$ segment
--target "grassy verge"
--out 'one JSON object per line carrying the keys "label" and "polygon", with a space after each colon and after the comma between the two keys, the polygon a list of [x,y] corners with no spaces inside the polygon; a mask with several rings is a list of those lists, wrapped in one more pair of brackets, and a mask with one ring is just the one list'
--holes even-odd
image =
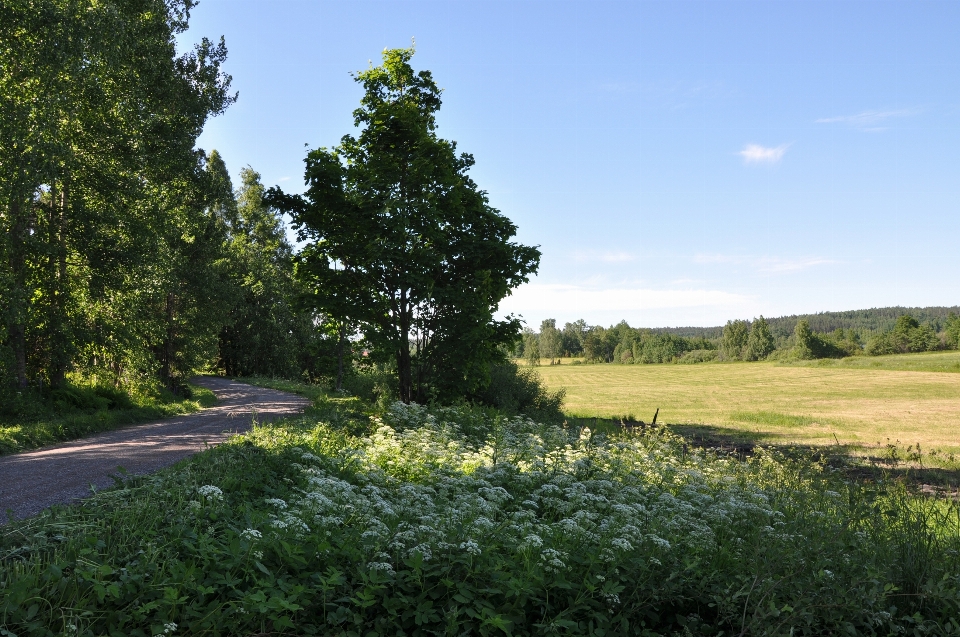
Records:
{"label": "grassy verge", "polygon": [[216,398],[210,390],[196,386],[190,385],[192,395],[190,399],[179,398],[165,392],[136,396],[130,396],[118,391],[108,392],[112,398],[96,394],[92,388],[72,388],[59,394],[64,399],[36,406],[28,416],[0,416],[0,454],[9,454],[36,448],[59,442],[77,439],[90,434],[115,429],[120,427],[194,412],[216,403]]}
{"label": "grassy verge", "polygon": [[325,402],[327,421],[310,416],[268,424],[152,476],[131,479],[84,502],[3,527],[0,543],[0,627],[12,633],[39,635],[311,635],[421,634],[426,635],[689,635],[958,634],[960,627],[960,509],[950,500],[915,497],[896,484],[862,485],[842,479],[816,462],[789,460],[759,449],[746,460],[688,447],[684,440],[660,428],[610,436],[501,417],[488,410],[423,408],[398,405],[377,417]]}
{"label": "grassy verge", "polygon": [[878,356],[860,356],[837,359],[821,359],[817,360],[781,362],[780,365],[841,369],[857,369],[951,373],[960,373],[960,351],[946,351]]}

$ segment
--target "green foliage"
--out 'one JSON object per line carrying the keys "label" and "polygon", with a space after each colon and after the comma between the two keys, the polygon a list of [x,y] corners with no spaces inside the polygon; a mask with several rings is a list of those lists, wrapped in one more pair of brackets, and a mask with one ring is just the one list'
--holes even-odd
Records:
{"label": "green foliage", "polygon": [[852,355],[859,352],[859,344],[851,341],[845,341],[843,329],[833,335],[824,335],[813,332],[806,320],[799,320],[796,326],[794,335],[795,341],[793,355],[801,360],[831,358],[840,358]]}
{"label": "green foliage", "polygon": [[553,319],[547,319],[542,322],[539,335],[539,347],[540,355],[548,359],[550,364],[554,364],[555,360],[561,357],[562,349],[562,337],[561,333],[556,327],[556,321]]}
{"label": "green foliage", "polygon": [[649,363],[660,363],[671,362],[683,356],[687,352],[698,349],[714,349],[714,344],[701,338],[688,339],[660,331],[631,328],[625,321],[609,328],[598,326],[588,326],[582,319],[574,323],[567,323],[560,335],[563,351],[569,354],[580,353],[588,362]]}
{"label": "green foliage", "polygon": [[514,343],[521,326],[516,318],[497,320],[493,317],[500,300],[538,268],[539,250],[512,242],[517,227],[489,205],[488,199],[467,174],[475,162],[470,154],[456,154],[456,144],[436,136],[436,113],[441,105],[440,92],[429,71],[415,72],[410,64],[414,49],[384,50],[383,64],[355,75],[365,92],[353,119],[359,136],[344,135],[338,148],[312,150],[306,158],[307,193],[292,197],[272,188],[269,201],[278,208],[291,214],[303,240],[308,242],[298,257],[296,275],[314,291],[312,298],[317,309],[338,321],[359,326],[379,363],[393,357],[398,376],[400,397],[405,401],[466,394],[484,385],[489,365],[504,359],[503,348]]}
{"label": "green foliage", "polygon": [[[912,315],[906,314],[899,317],[891,331],[879,333],[869,340],[865,349],[866,353],[873,356],[889,354],[931,351],[940,348],[940,340],[931,326],[927,325],[921,325]],[[947,329],[954,329],[955,321],[951,322],[948,317]],[[950,337],[948,330],[947,335],[948,342]]]}
{"label": "green foliage", "polygon": [[720,346],[720,350],[726,360],[742,360],[749,339],[750,325],[748,321],[742,320],[728,321],[723,330]]}
{"label": "green foliage", "polygon": [[957,314],[951,313],[948,317],[945,323],[945,342],[948,347],[954,349],[960,349],[960,318]]}
{"label": "green foliage", "polygon": [[762,315],[752,323],[746,345],[743,352],[743,356],[744,360],[763,360],[775,350],[775,341],[769,329],[769,325]]}
{"label": "green foliage", "polygon": [[306,370],[309,377],[332,371],[329,366],[317,366],[319,335],[309,311],[299,311],[297,304],[302,292],[293,277],[292,249],[286,238],[284,224],[279,214],[268,207],[264,199],[265,190],[260,181],[260,175],[249,166],[240,171],[242,183],[234,198],[229,181],[226,176],[227,202],[234,202],[227,243],[231,270],[230,275],[237,297],[219,334],[218,364],[227,376],[263,376],[296,377]]}
{"label": "green foliage", "polygon": [[217,225],[207,214],[208,186],[203,155],[193,148],[207,118],[223,111],[235,98],[228,93],[230,77],[221,72],[227,48],[204,39],[190,51],[177,55],[175,43],[188,26],[188,0],[145,0],[141,2],[40,0],[5,4],[0,9],[0,193],[0,351],[0,384],[24,391],[30,385],[64,387],[69,371],[108,373],[130,386],[158,373],[174,389],[208,351],[218,315]]}
{"label": "green foliage", "polygon": [[557,425],[562,424],[565,418],[562,410],[565,391],[550,392],[543,384],[538,374],[532,369],[518,367],[513,361],[491,366],[489,383],[479,392],[473,396],[478,403],[492,407],[510,416],[523,416],[540,422]]}
{"label": "green foliage", "polygon": [[539,366],[541,358],[539,339],[538,335],[528,328],[522,332],[523,357],[530,366]]}
{"label": "green foliage", "polygon": [[[760,449],[746,461],[696,449],[659,428],[611,439],[462,407],[431,409],[398,403],[372,422],[350,407],[338,412],[330,401],[322,423],[311,417],[267,425],[153,476],[133,478],[82,503],[10,525],[0,541],[0,622],[9,632],[39,635],[176,634],[462,634],[819,635],[957,634],[960,535],[955,502],[912,497],[897,486],[861,486],[841,480],[815,462],[788,460]],[[347,432],[366,428],[361,438]]]}
{"label": "green foliage", "polygon": [[676,361],[681,364],[693,364],[712,361],[717,359],[719,353],[718,350],[702,349],[696,349],[685,353]]}
{"label": "green foliage", "polygon": [[[766,319],[771,332],[778,343],[789,338],[793,334],[797,321],[804,319],[808,321],[812,331],[820,333],[831,333],[838,329],[855,332],[859,339],[864,341],[874,334],[892,330],[898,318],[906,313],[914,317],[922,324],[928,324],[937,333],[943,330],[950,315],[960,311],[960,307],[888,307],[836,312],[822,312],[813,314],[786,316]],[[691,327],[659,328],[663,332],[685,337],[700,337],[708,339],[721,338],[723,327]]]}
{"label": "green foliage", "polygon": [[583,339],[587,332],[588,327],[585,321],[581,319],[572,323],[565,324],[561,333],[562,350],[565,355],[570,356],[580,356],[583,352]]}

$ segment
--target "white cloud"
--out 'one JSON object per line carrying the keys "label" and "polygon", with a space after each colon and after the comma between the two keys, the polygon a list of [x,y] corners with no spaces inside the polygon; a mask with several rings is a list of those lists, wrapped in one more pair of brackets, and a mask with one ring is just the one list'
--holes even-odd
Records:
{"label": "white cloud", "polygon": [[774,274],[801,271],[812,267],[839,263],[838,261],[818,256],[788,258],[761,256],[727,255],[717,254],[702,254],[694,256],[694,262],[702,264],[717,264],[722,263],[738,265],[745,265],[756,270],[761,273]]}
{"label": "white cloud", "polygon": [[789,145],[788,143],[777,147],[766,147],[756,144],[748,144],[737,154],[741,155],[746,163],[775,163],[779,162],[785,153]]}
{"label": "white cloud", "polygon": [[868,110],[853,115],[822,118],[815,120],[816,123],[830,124],[835,123],[846,124],[850,126],[864,130],[871,131],[884,130],[884,128],[877,126],[891,118],[909,117],[919,113],[920,109],[900,109],[883,111],[875,110]]}
{"label": "white cloud", "polygon": [[594,288],[565,284],[528,284],[522,286],[501,303],[501,312],[514,312],[522,314],[534,314],[562,310],[567,313],[608,312],[632,312],[661,309],[713,306],[737,306],[749,301],[748,297],[719,290],[693,289],[671,289],[661,290],[641,288]]}
{"label": "white cloud", "polygon": [[278,181],[282,182],[287,181],[291,179],[291,177],[287,176],[283,176],[285,177],[280,177]]}

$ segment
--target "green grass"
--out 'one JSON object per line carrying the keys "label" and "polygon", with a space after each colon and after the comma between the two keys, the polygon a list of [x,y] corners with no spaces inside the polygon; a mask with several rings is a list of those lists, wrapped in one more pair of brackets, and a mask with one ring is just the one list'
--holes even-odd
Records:
{"label": "green grass", "polygon": [[[960,420],[960,374],[919,370],[923,367],[950,367],[960,354],[951,352],[899,357],[862,358],[825,364],[783,365],[773,362],[741,363],[711,363],[696,365],[574,365],[542,366],[537,370],[550,390],[566,388],[566,409],[571,416],[581,418],[619,418],[626,415],[649,422],[659,407],[659,422],[685,426],[679,430],[707,429],[736,441],[774,445],[840,446],[854,454],[870,456],[898,441],[904,446],[919,444],[923,450],[938,452],[929,461],[942,464],[951,456],[960,455],[960,438],[956,435]],[[877,361],[889,369],[859,366]]]}
{"label": "green grass", "polygon": [[914,497],[896,485],[860,486],[810,461],[792,461],[761,450],[746,461],[689,447],[663,428],[610,438],[498,416],[486,409],[395,407],[384,413],[358,412],[319,400],[337,425],[308,416],[266,424],[154,475],[130,479],[79,504],[6,525],[0,532],[0,630],[29,635],[412,635],[827,635],[957,635],[960,627],[960,511],[953,501]]}
{"label": "green grass", "polygon": [[930,352],[879,356],[875,357],[867,356],[859,356],[840,359],[824,359],[809,361],[798,361],[787,363],[780,363],[785,365],[827,368],[860,369],[899,371],[920,371],[931,372],[960,373],[960,351],[947,351],[943,352]]}
{"label": "green grass", "polygon": [[107,391],[81,386],[71,386],[68,391],[58,393],[59,400],[55,402],[49,398],[33,400],[22,410],[27,415],[12,415],[0,416],[0,454],[16,453],[121,427],[194,412],[217,403],[213,391],[189,384],[193,396],[189,399],[182,399],[162,390],[133,396],[113,389]]}
{"label": "green grass", "polygon": [[304,383],[290,380],[266,377],[237,377],[232,380],[244,383],[296,394],[303,396],[317,403],[318,401],[322,402],[328,399],[332,396],[332,392],[325,387],[320,385]]}

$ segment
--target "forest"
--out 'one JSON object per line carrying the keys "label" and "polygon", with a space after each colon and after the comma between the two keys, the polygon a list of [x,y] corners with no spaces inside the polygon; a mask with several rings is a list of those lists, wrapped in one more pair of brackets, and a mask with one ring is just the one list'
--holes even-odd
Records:
{"label": "forest", "polygon": [[712,328],[631,328],[625,320],[612,327],[591,326],[582,320],[567,323],[559,329],[554,319],[543,320],[538,333],[527,327],[512,355],[532,365],[551,364],[564,357],[573,358],[575,363],[690,363],[739,360],[803,360],[867,355],[872,356],[956,349],[960,348],[960,316],[955,308],[885,308],[766,319],[762,316],[753,320],[730,320],[725,326]]}

